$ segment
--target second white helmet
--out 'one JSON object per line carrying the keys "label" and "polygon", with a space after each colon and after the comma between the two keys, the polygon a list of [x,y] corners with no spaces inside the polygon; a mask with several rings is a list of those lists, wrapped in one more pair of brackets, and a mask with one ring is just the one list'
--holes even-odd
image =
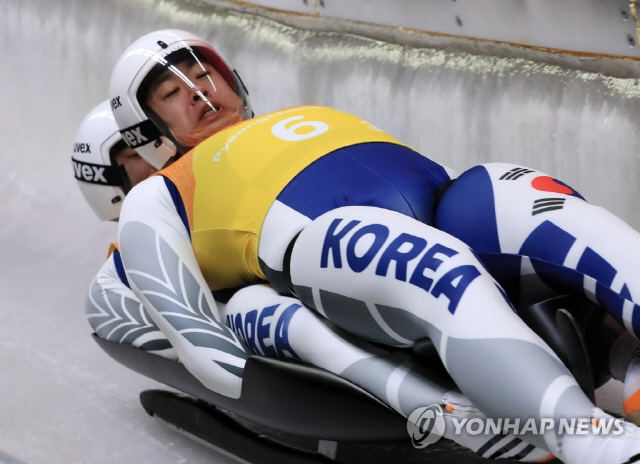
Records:
{"label": "second white helmet", "polygon": [[71,158],[75,177],[84,197],[96,215],[103,221],[117,220],[119,216],[122,202],[130,186],[126,174],[116,165],[112,161],[112,155],[121,148],[125,147],[110,108],[109,101],[104,101],[91,110],[83,120],[78,128],[75,139]]}
{"label": "second white helmet", "polygon": [[188,52],[197,60],[202,59],[211,65],[224,79],[240,98],[244,107],[244,119],[249,118],[253,116],[247,91],[238,74],[222,55],[218,52],[204,39],[186,31],[169,29],[152,32],[141,37],[128,47],[118,60],[112,73],[110,85],[111,108],[124,140],[154,167],[160,169],[176,154],[182,154],[191,147],[182,146],[176,139],[163,121],[150,110],[140,96],[141,88],[146,85],[145,78],[157,71],[159,67],[171,67],[172,63],[167,60],[168,56],[177,52]]}

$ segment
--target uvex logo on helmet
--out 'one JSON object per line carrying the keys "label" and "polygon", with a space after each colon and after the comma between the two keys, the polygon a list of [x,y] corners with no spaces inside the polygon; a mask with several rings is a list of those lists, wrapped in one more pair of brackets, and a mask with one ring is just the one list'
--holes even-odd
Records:
{"label": "uvex logo on helmet", "polygon": [[112,111],[122,106],[122,104],[120,101],[121,96],[118,96],[110,100],[110,104]]}
{"label": "uvex logo on helmet", "polygon": [[129,147],[136,149],[138,147],[143,146],[159,138],[163,135],[154,123],[148,119],[140,123],[122,130],[120,132],[123,138]]}
{"label": "uvex logo on helmet", "polygon": [[75,178],[80,181],[96,184],[112,186],[123,186],[123,180],[117,167],[83,162],[72,158]]}
{"label": "uvex logo on helmet", "polygon": [[74,143],[73,153],[91,153],[90,147],[91,143]]}

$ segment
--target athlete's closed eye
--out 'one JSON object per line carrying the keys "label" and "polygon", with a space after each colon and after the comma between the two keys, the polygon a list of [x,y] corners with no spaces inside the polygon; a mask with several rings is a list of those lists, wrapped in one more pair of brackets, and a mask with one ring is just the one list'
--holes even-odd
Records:
{"label": "athlete's closed eye", "polygon": [[165,100],[177,94],[179,90],[179,87],[175,87],[166,93],[162,98]]}

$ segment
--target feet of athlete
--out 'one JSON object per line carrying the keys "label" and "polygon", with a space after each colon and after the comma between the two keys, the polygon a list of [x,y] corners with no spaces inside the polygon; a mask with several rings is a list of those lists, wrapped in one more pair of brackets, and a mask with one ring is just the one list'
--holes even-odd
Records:
{"label": "feet of athlete", "polygon": [[[488,431],[481,433],[473,433],[477,428],[478,419],[483,421],[488,419],[460,392],[450,391],[445,396],[444,401],[443,416],[445,420],[444,437],[449,439],[485,458],[494,459],[508,459],[521,462],[545,462],[554,459],[554,455],[545,450],[530,444],[510,433],[492,433]],[[477,424],[473,427],[462,426],[473,418]]]}
{"label": "feet of athlete", "polygon": [[611,319],[605,321],[606,326],[603,332],[604,346],[609,345],[608,364],[609,373],[616,379],[623,382],[624,385],[622,394],[623,398],[623,409],[629,421],[630,421],[640,426],[640,344],[639,340],[616,322]]}
{"label": "feet of athlete", "polygon": [[640,425],[640,347],[638,347],[627,369],[624,380],[623,397],[623,409],[629,421],[633,422],[635,424]]}
{"label": "feet of athlete", "polygon": [[565,464],[625,464],[640,463],[640,429],[634,424],[614,418],[598,408],[595,408],[590,416],[592,424],[600,426],[600,432],[562,434],[561,458]]}

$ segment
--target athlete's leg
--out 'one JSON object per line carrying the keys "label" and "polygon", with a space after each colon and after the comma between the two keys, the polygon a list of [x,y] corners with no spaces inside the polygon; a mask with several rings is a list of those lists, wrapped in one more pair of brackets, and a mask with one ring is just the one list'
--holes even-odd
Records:
{"label": "athlete's leg", "polygon": [[[631,333],[637,336],[640,332],[640,256],[640,234],[623,221],[604,209],[588,203],[572,188],[538,171],[505,163],[491,163],[475,167],[462,174],[446,191],[437,207],[436,226],[461,239],[475,250],[482,258],[489,257],[500,268],[500,253],[509,254],[502,257],[504,263],[512,262],[515,257],[529,264],[529,269],[548,285],[562,291],[585,296],[597,302]],[[630,367],[625,393],[625,410],[629,413],[640,411],[640,363],[634,362]],[[633,343],[626,342],[613,352],[626,360],[630,358],[629,349],[633,350]]]}
{"label": "athlete's leg", "polygon": [[527,462],[539,461],[549,456],[547,451],[535,447],[510,434],[504,433],[472,434],[464,427],[455,427],[465,419],[484,419],[483,415],[460,393],[450,381],[439,376],[434,372],[416,366],[400,353],[394,353],[378,348],[343,330],[305,306],[297,299],[281,295],[268,285],[254,285],[238,291],[229,301],[225,310],[225,322],[256,354],[271,357],[298,359],[329,371],[348,380],[364,389],[407,418],[418,408],[438,405],[443,410],[446,423],[443,436],[485,457],[505,458]]}
{"label": "athlete's leg", "polygon": [[538,171],[504,163],[491,163],[475,167],[464,173],[447,189],[437,206],[435,227],[457,237],[470,246],[480,255],[501,253],[531,258],[533,269],[548,283],[564,291],[573,290],[599,303],[632,333],[640,334],[640,278],[635,277],[640,275],[640,234],[623,221],[606,210],[588,203],[572,188]]}
{"label": "athlete's leg", "polygon": [[480,255],[481,261],[485,267],[507,294],[509,299],[516,308],[526,307],[539,302],[564,294],[564,293],[550,287],[540,275],[536,271],[531,260],[526,257],[515,255],[498,254],[486,254]]}
{"label": "athlete's leg", "polygon": [[[298,237],[292,249],[290,264],[291,281],[299,299],[348,331],[377,342],[395,346],[409,346],[426,336],[433,340],[446,367],[457,385],[480,410],[491,417],[528,419],[553,418],[558,425],[562,417],[584,418],[601,414],[588,399],[555,354],[518,318],[500,288],[466,245],[451,236],[398,213],[371,207],[345,207],[326,213],[307,226]],[[630,458],[629,445],[634,453],[640,452],[640,441],[619,440],[613,444],[602,438],[590,445],[591,434],[579,443],[576,436],[559,436],[557,427],[540,436],[526,436],[530,441],[548,449],[569,462],[602,462],[595,449],[609,454],[611,462]]]}

